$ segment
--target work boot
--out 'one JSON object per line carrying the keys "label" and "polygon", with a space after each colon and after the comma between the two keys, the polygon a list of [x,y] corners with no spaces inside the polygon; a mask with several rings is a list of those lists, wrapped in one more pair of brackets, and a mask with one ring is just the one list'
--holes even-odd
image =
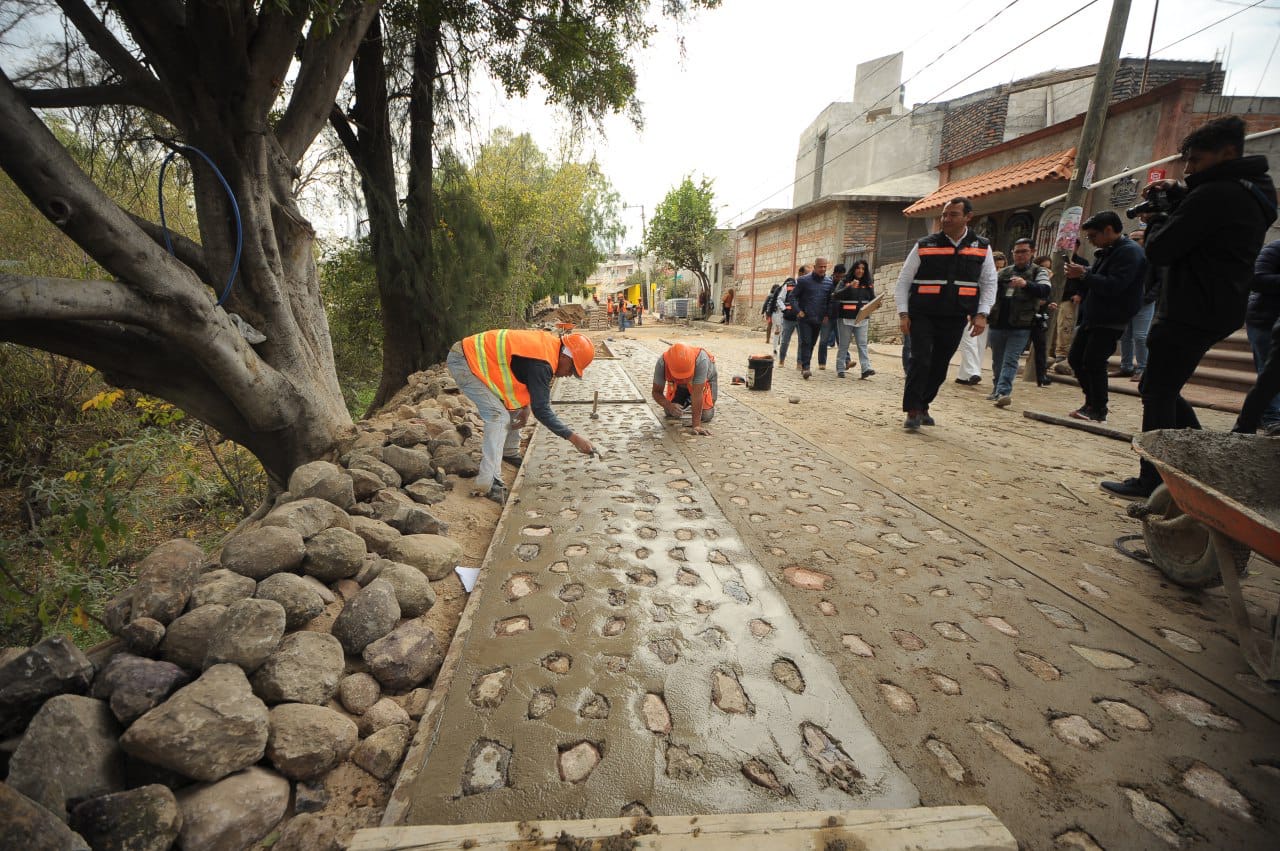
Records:
{"label": "work boot", "polygon": [[909,411],[903,425],[904,429],[913,432],[918,431],[922,423],[922,412],[916,411]]}
{"label": "work boot", "polygon": [[811,376],[811,371],[805,368],[802,372],[802,379],[808,380]]}
{"label": "work boot", "polygon": [[866,379],[876,374],[875,369],[868,369],[863,371],[861,375],[861,379]]}
{"label": "work boot", "polygon": [[495,482],[485,496],[499,505],[505,505],[508,497],[508,492],[505,486],[499,482]]}
{"label": "work boot", "polygon": [[999,398],[999,394],[994,390],[986,396],[984,400],[991,401],[995,401]]}
{"label": "work boot", "polygon": [[927,410],[921,413],[921,426],[930,427],[937,425],[934,419]]}
{"label": "work boot", "polygon": [[1137,477],[1130,477],[1120,482],[1112,481],[1102,481],[1099,486],[1109,494],[1128,499],[1148,499],[1155,488],[1146,485]]}
{"label": "work boot", "polygon": [[1011,396],[1006,394],[999,396],[995,399],[995,406],[999,408],[1006,408],[1010,406],[1011,402]]}
{"label": "work boot", "polygon": [[511,465],[518,469],[521,466],[523,458],[519,455],[502,455],[502,461]]}

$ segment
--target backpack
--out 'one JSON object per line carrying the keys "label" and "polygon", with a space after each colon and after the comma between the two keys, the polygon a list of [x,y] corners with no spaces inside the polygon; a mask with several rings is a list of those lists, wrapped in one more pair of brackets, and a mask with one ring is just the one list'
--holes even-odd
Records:
{"label": "backpack", "polygon": [[772,289],[765,301],[762,310],[762,314],[768,316],[775,312],[777,305],[777,295],[782,289],[781,285],[775,285]]}

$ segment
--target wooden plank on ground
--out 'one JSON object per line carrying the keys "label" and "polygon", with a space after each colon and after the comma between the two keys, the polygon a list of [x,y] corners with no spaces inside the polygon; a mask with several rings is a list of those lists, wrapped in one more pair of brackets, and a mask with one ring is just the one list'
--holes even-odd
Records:
{"label": "wooden plank on ground", "polygon": [[609,848],[656,849],[660,851],[741,851],[745,848],[825,851],[831,847],[867,851],[897,851],[908,848],[920,851],[1017,851],[1017,841],[986,806],[951,806],[890,810],[809,811],[597,819],[574,821],[550,820],[458,825],[428,825],[374,828],[358,831],[349,844],[349,851],[443,851],[447,849],[543,849],[570,848],[581,851]]}
{"label": "wooden plank on ground", "polygon": [[1024,417],[1038,421],[1088,432],[1128,443],[1132,442],[1133,434],[1109,427],[1100,423],[1088,420],[1081,420],[1028,410],[1023,410]]}

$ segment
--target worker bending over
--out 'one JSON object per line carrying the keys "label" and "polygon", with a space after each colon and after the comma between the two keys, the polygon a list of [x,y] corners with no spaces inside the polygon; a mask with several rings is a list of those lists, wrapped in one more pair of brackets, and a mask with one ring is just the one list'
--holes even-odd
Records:
{"label": "worker bending over", "polygon": [[702,426],[713,418],[715,404],[718,397],[718,376],[714,358],[704,349],[677,342],[656,360],[651,396],[664,410],[668,418],[680,418],[686,406],[691,409],[692,427],[695,434],[709,435],[710,431]]}
{"label": "worker bending over", "polygon": [[473,335],[453,344],[445,362],[459,389],[475,404],[484,423],[483,451],[474,496],[484,495],[500,504],[506,503],[507,491],[501,477],[500,463],[503,459],[519,467],[519,430],[527,424],[530,409],[537,420],[558,436],[567,439],[583,454],[589,455],[594,451],[591,442],[563,424],[550,405],[551,378],[574,375],[579,378],[594,358],[594,344],[582,334],[569,334],[562,338],[550,332],[531,330],[490,330]]}

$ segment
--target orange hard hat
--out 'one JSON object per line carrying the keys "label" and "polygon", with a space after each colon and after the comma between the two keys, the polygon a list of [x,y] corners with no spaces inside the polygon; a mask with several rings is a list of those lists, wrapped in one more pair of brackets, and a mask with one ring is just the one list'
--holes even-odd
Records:
{"label": "orange hard hat", "polygon": [[594,358],[595,350],[593,343],[585,336],[581,334],[567,334],[561,340],[563,347],[567,349],[571,357],[576,375],[581,378],[584,371],[590,364]]}
{"label": "orange hard hat", "polygon": [[695,347],[682,343],[675,343],[664,353],[663,358],[668,379],[673,380],[686,380],[692,377],[695,371],[696,360],[700,350]]}

